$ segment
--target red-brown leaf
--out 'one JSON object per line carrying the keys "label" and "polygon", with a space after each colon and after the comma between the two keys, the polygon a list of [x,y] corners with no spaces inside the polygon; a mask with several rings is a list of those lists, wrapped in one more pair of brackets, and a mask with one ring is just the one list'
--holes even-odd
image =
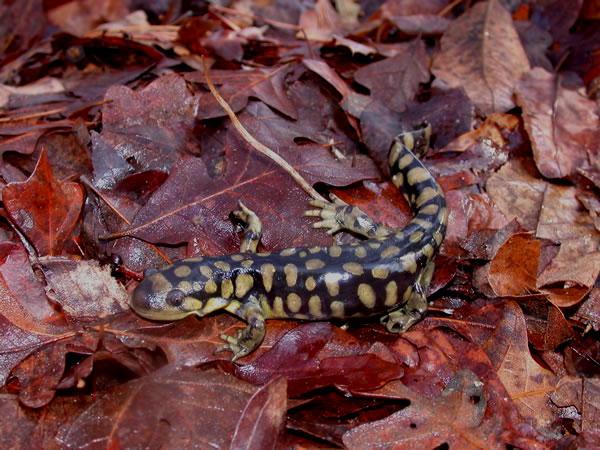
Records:
{"label": "red-brown leaf", "polygon": [[550,178],[559,178],[572,177],[578,168],[587,166],[598,158],[600,142],[600,122],[592,100],[588,99],[581,85],[571,77],[553,74],[537,66],[521,80],[516,87],[516,97],[518,105],[524,110],[524,122],[531,141],[537,167],[544,176]]}
{"label": "red-brown leaf", "polygon": [[432,72],[441,80],[452,87],[463,87],[471,99],[483,113],[504,112],[513,107],[513,89],[520,76],[529,71],[529,62],[515,29],[510,15],[499,0],[489,0],[476,4],[465,14],[451,24],[441,41],[441,51],[434,57]]}
{"label": "red-brown leaf", "polygon": [[6,209],[12,219],[32,242],[40,255],[59,255],[77,223],[83,202],[83,189],[77,183],[69,182],[61,182],[54,177],[46,154],[43,150],[34,171],[27,181],[20,183],[11,183],[3,189],[3,198]]}

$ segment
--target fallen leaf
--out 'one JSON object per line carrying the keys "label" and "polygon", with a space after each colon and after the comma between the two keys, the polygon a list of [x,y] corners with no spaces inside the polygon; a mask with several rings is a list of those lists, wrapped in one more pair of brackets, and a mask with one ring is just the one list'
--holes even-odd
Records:
{"label": "fallen leaf", "polygon": [[555,391],[551,395],[552,402],[563,410],[574,408],[578,411],[578,415],[573,418],[579,431],[593,430],[597,430],[600,425],[599,421],[600,415],[600,385],[597,379],[591,378],[582,378],[571,376],[565,376],[559,380]]}
{"label": "fallen leaf", "polygon": [[452,378],[439,398],[433,400],[422,398],[398,382],[393,385],[394,395],[410,400],[410,406],[382,420],[358,426],[344,434],[343,439],[346,446],[351,449],[363,448],[400,447],[410,448],[425,447],[432,448],[444,445],[465,448],[505,448],[505,442],[500,435],[493,436],[485,429],[494,423],[494,419],[484,421],[487,405],[486,397],[483,390],[483,383],[471,371],[460,371]]}
{"label": "fallen leaf", "polygon": [[34,171],[27,181],[20,183],[10,183],[3,189],[3,198],[5,207],[12,219],[22,231],[32,241],[40,255],[60,255],[67,240],[75,227],[83,204],[83,189],[75,182],[61,182],[55,179],[46,154],[42,151]]}
{"label": "fallen leaf", "polygon": [[554,419],[552,412],[548,405],[548,394],[554,390],[557,382],[556,376],[539,365],[532,357],[529,351],[526,326],[523,314],[515,303],[509,302],[506,306],[502,319],[497,323],[494,331],[485,344],[484,348],[506,389],[516,404],[521,414],[534,420],[538,429],[548,428]]}
{"label": "fallen leaf", "polygon": [[[142,444],[146,446],[187,447],[191,441],[200,446],[229,447],[239,423],[240,431],[247,432],[250,424],[244,425],[249,418],[246,414],[252,415],[267,406],[274,416],[264,418],[277,430],[277,416],[281,415],[280,408],[285,407],[285,402],[278,401],[269,407],[265,403],[271,396],[258,396],[253,403],[252,398],[258,389],[216,369],[187,368],[178,370],[167,367],[154,374],[122,384],[109,390],[79,415],[70,425],[60,430],[57,437],[62,446],[77,447],[93,442],[106,447],[119,446],[128,447]],[[249,434],[255,443],[272,441],[272,437]],[[272,395],[279,396],[276,383]],[[202,399],[202,401],[189,401],[185,399]]]}
{"label": "fallen leaf", "polygon": [[573,177],[577,168],[589,165],[598,155],[597,149],[600,144],[599,119],[592,102],[585,94],[582,86],[573,87],[572,77],[553,74],[537,66],[523,77],[516,87],[516,102],[524,111],[524,119],[525,127],[530,137],[537,167],[544,176],[550,178]]}
{"label": "fallen leaf", "polygon": [[529,71],[529,63],[510,16],[499,0],[489,0],[476,4],[465,14],[451,24],[442,38],[440,52],[434,55],[432,71],[436,77],[451,87],[462,87],[473,102],[483,113],[504,112],[514,107],[512,96],[514,87],[520,76]]}

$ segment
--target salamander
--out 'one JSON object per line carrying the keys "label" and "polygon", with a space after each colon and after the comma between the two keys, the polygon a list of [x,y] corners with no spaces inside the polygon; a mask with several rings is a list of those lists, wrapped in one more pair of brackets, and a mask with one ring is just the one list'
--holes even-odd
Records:
{"label": "salamander", "polygon": [[431,127],[426,124],[395,137],[390,149],[387,160],[392,183],[399,188],[414,211],[414,217],[403,229],[391,229],[377,223],[358,208],[351,206],[332,195],[332,201],[310,200],[312,208],[304,214],[321,219],[311,225],[332,234],[340,230],[348,230],[364,237],[362,241],[344,245],[287,248],[271,252],[256,252],[262,232],[262,224],[256,214],[241,203],[234,215],[246,225],[239,253],[225,256],[192,258],[181,260],[159,270],[149,269],[131,296],[131,308],[140,315],[150,320],[176,320],[192,314],[203,316],[222,308],[247,322],[247,326],[239,331],[236,336],[220,335],[225,343],[216,351],[231,351],[234,360],[249,354],[261,344],[265,334],[265,320],[283,318],[311,320],[343,319],[381,315],[380,321],[389,332],[403,332],[422,317],[427,308],[426,294],[434,271],[434,258],[444,239],[448,215],[443,191],[427,169],[414,154],[428,148]]}

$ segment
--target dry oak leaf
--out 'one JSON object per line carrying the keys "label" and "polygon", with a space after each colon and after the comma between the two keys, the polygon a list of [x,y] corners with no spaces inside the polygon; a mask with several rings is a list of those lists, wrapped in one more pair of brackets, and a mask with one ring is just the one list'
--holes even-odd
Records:
{"label": "dry oak leaf", "polygon": [[557,380],[553,374],[539,365],[530,354],[525,318],[520,308],[513,302],[507,302],[503,317],[496,325],[494,331],[483,345],[484,349],[504,386],[516,404],[522,416],[532,418],[537,429],[540,430],[550,425],[555,419],[553,412],[548,403],[548,393],[554,390]]}
{"label": "dry oak leaf", "polygon": [[441,41],[441,50],[434,58],[432,71],[436,77],[451,87],[462,87],[473,102],[485,114],[496,112],[503,112],[515,106],[512,99],[514,86],[523,74],[527,73],[531,67],[509,13],[498,0],[490,0],[477,4],[451,24]]}
{"label": "dry oak leaf", "polygon": [[239,448],[240,440],[245,439],[246,448],[274,448],[277,437],[283,428],[286,405],[286,388],[285,379],[280,378],[265,386],[257,388],[215,368],[191,368],[175,369],[170,365],[148,376],[133,380],[108,390],[66,427],[61,430],[57,437],[62,446],[69,448],[79,448],[87,446],[92,442],[99,448],[189,448],[191,442],[197,448]]}
{"label": "dry oak leaf", "polygon": [[548,294],[550,301],[559,307],[566,307],[571,306],[583,299],[593,286],[600,271],[600,252],[596,251],[600,244],[600,234],[594,226],[593,219],[588,215],[577,197],[577,191],[576,187],[547,184],[543,196],[536,233],[537,237],[544,238],[560,243],[560,249],[558,254],[539,276],[537,282],[538,288]]}
{"label": "dry oak leaf", "polygon": [[[597,158],[600,144],[600,123],[594,102],[587,97],[583,86],[579,80],[574,83],[568,76],[551,73],[537,66],[523,77],[516,87],[516,103],[523,108],[524,124],[530,138],[537,167],[546,178],[562,178],[575,175],[578,168],[587,166]],[[573,84],[579,85],[573,89]]]}
{"label": "dry oak leaf", "polygon": [[125,86],[113,86],[108,89],[104,97],[105,103],[102,112],[102,124],[101,143],[107,145],[108,149],[93,144],[94,169],[98,158],[109,157],[103,153],[116,153],[109,163],[109,167],[116,164],[120,157],[120,164],[131,171],[156,170],[167,171],[180,154],[193,154],[197,148],[197,143],[193,133],[198,100],[189,89],[184,78],[177,74],[169,74],[160,77],[142,89],[135,91]]}
{"label": "dry oak leaf", "polygon": [[[74,332],[49,324],[35,316],[24,306],[30,298],[43,297],[43,289],[41,285],[30,286],[27,290],[19,289],[19,285],[14,283],[14,280],[7,279],[4,272],[0,270],[0,337],[0,386],[4,384],[11,370],[25,358],[47,344],[63,340],[72,336]],[[32,270],[28,266],[20,268],[12,267],[15,272],[21,272],[18,277],[23,278],[23,272]],[[3,266],[7,263],[2,261]]]}
{"label": "dry oak leaf", "polygon": [[578,415],[574,417],[578,432],[589,430],[600,429],[600,381],[596,378],[583,378],[571,376],[564,376],[557,384],[556,391],[551,394],[551,399],[554,404],[562,408],[576,408]]}
{"label": "dry oak leaf", "polygon": [[385,448],[433,448],[444,445],[453,448],[476,448],[505,449],[505,444],[501,437],[487,432],[485,415],[487,402],[483,384],[473,372],[466,370],[457,372],[447,385],[439,398],[432,400],[422,397],[415,393],[398,381],[392,381],[388,386],[388,390],[394,385],[395,397],[408,399],[411,403],[408,407],[381,420],[364,424],[347,431],[343,437],[344,444],[350,449]]}
{"label": "dry oak leaf", "polygon": [[548,183],[540,178],[534,165],[529,159],[516,158],[509,161],[488,179],[486,186],[486,190],[496,206],[505,216],[509,220],[516,218],[520,224],[528,231],[534,231],[537,227],[545,191]]}
{"label": "dry oak leaf", "polygon": [[392,57],[368,65],[356,71],[355,76],[355,81],[369,88],[371,92],[370,98],[371,102],[379,102],[392,111],[402,112],[414,97],[419,88],[420,84],[428,81],[430,76],[428,71],[429,59],[426,54],[423,40],[417,39],[403,47],[403,51]]}
{"label": "dry oak leaf", "polygon": [[[286,77],[289,73],[290,65],[285,65],[277,68],[264,68],[253,70],[236,71],[230,70],[211,70],[209,75],[214,84],[218,86],[219,92],[235,112],[241,111],[248,103],[250,97],[257,98],[274,109],[293,119],[298,119],[297,109],[289,98],[285,87]],[[226,113],[211,93],[206,93],[199,95],[199,102],[196,114],[196,119],[201,120],[225,116]],[[186,80],[196,83],[206,83],[204,71],[196,71],[184,75]]]}
{"label": "dry oak leaf", "polygon": [[516,233],[508,238],[502,245],[490,263],[488,280],[496,296],[526,296],[536,293],[536,283],[539,259],[541,254],[542,242],[534,237],[529,233]]}
{"label": "dry oak leaf", "polygon": [[34,171],[26,181],[8,184],[2,192],[4,204],[11,218],[34,245],[39,255],[60,255],[65,244],[76,224],[83,204],[84,194],[82,187],[76,183],[58,181],[54,176],[45,151],[42,151]]}

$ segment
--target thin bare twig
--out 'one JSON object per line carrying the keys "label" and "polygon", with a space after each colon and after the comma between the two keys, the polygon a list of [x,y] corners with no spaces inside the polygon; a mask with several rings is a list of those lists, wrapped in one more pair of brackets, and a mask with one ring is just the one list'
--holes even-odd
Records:
{"label": "thin bare twig", "polygon": [[272,160],[290,175],[313,199],[325,200],[288,162],[279,155],[254,138],[245,128],[238,119],[234,112],[226,101],[224,100],[215,87],[208,72],[208,67],[203,57],[202,59],[205,78],[210,91],[214,97],[227,114],[232,122],[233,125],[245,141],[258,151]]}

